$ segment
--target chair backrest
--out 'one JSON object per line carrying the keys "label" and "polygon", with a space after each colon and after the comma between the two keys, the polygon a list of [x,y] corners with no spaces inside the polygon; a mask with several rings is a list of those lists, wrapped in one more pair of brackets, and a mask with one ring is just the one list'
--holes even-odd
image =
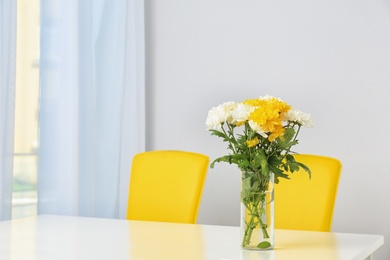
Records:
{"label": "chair backrest", "polygon": [[336,159],[328,157],[313,155],[294,155],[296,161],[300,162],[308,166],[311,171],[311,180],[305,171],[301,170],[290,174],[290,179],[280,179],[279,183],[275,185],[274,192],[275,204],[274,202],[275,212],[275,228],[282,229],[308,230],[315,231],[330,231],[332,223],[333,213],[342,166],[340,161]]}
{"label": "chair backrest", "polygon": [[136,154],[133,159],[131,171],[127,215],[127,219],[136,220],[187,223],[195,223],[197,218],[199,208],[204,184],[209,163],[209,157],[205,155],[201,154],[183,151],[152,151]]}

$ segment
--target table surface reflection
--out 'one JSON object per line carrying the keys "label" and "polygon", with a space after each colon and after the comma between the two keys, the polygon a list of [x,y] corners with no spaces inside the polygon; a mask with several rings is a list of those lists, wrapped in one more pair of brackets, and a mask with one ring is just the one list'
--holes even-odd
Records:
{"label": "table surface reflection", "polygon": [[77,217],[43,215],[29,218],[0,222],[0,259],[28,259],[49,260],[58,259],[70,259],[74,260],[83,259],[106,259],[110,260],[127,259],[226,259],[260,259],[264,260],[295,259],[366,259],[385,242],[383,236],[339,233],[280,230],[275,230],[275,242],[276,246],[274,250],[264,252],[244,250],[240,249],[240,227],[209,225],[165,223]]}

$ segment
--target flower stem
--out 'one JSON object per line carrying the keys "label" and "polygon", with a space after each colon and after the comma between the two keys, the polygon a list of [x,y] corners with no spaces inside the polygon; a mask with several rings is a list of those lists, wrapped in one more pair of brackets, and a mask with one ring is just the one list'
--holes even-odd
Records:
{"label": "flower stem", "polygon": [[[265,239],[269,238],[269,235],[267,229],[267,225],[263,222],[262,217],[265,213],[265,195],[263,194],[259,194],[261,195],[256,195],[254,200],[248,203],[244,203],[246,209],[249,213],[249,222],[245,221],[246,224],[243,238],[242,242],[242,246],[243,248],[249,245],[250,244],[253,231],[256,227],[256,226],[260,226],[261,230],[262,230],[263,238]],[[257,218],[257,223],[256,221]]]}

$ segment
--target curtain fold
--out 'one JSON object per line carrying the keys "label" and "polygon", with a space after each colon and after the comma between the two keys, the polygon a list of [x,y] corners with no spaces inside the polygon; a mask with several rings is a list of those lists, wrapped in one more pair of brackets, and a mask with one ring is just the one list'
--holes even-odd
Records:
{"label": "curtain fold", "polygon": [[16,59],[16,1],[10,0],[0,0],[0,220],[7,220],[11,218],[12,206],[13,159],[14,143],[14,122],[15,100],[15,81]]}
{"label": "curtain fold", "polygon": [[144,150],[144,55],[143,0],[120,0],[116,1],[100,0],[75,1],[61,0],[53,1],[41,0],[41,88],[39,125],[40,129],[40,143],[38,165],[38,214],[57,214],[115,218],[124,218],[127,206],[127,198],[131,160],[134,154]]}

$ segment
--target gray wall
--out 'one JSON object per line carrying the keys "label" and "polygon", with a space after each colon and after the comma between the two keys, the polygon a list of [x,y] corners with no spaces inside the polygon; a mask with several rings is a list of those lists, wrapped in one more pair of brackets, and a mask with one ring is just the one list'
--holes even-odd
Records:
{"label": "gray wall", "polygon": [[[303,130],[300,135],[300,145],[296,147],[296,152],[319,154],[335,157],[343,162],[343,171],[335,210],[333,230],[339,232],[368,233],[390,235],[390,169],[389,165],[390,129],[390,2],[383,0],[282,0],[276,1],[254,0],[146,0],[147,61],[147,149],[181,149],[204,153],[212,159],[227,153],[225,144],[205,131],[205,119],[210,108],[226,101],[241,101],[267,94],[280,97],[295,107],[311,114],[316,124],[315,128]],[[221,164],[209,170],[198,221],[206,224],[239,225],[239,170],[233,166]],[[385,245],[375,255],[376,259],[390,259],[390,246]]]}

